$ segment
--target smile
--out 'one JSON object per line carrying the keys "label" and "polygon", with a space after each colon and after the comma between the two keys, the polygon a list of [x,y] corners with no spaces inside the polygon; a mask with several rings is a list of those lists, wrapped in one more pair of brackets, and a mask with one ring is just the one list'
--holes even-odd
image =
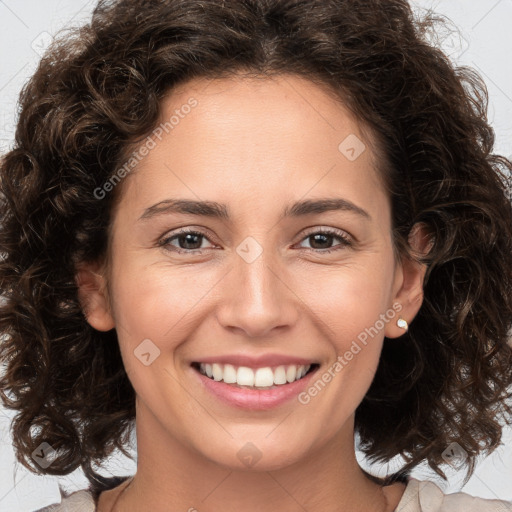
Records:
{"label": "smile", "polygon": [[235,366],[231,364],[207,363],[199,363],[195,362],[192,366],[202,374],[215,381],[255,389],[271,389],[291,383],[300,380],[317,367],[317,364],[299,365],[281,365],[274,367],[269,366],[256,368],[252,368],[245,366]]}
{"label": "smile", "polygon": [[[210,358],[210,362],[193,362],[190,367],[197,382],[207,395],[230,407],[252,411],[260,411],[269,410],[297,400],[298,395],[305,390],[320,367],[319,363],[304,364],[282,364],[270,366],[259,365],[247,360],[243,364],[254,364],[253,367],[244,366],[240,360],[239,365],[223,362],[213,362]],[[305,363],[308,361],[297,361],[301,363]]]}

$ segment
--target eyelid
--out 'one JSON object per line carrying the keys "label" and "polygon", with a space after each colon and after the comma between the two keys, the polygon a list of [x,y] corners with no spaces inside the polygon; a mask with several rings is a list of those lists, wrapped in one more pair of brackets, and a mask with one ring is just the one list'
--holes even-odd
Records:
{"label": "eyelid", "polygon": [[[165,246],[167,241],[178,238],[181,235],[192,234],[201,235],[205,239],[209,241],[213,245],[217,245],[210,238],[214,238],[210,233],[208,229],[203,227],[200,228],[192,226],[185,226],[169,231],[165,232],[162,236],[158,237],[156,244],[160,246]],[[180,250],[185,251],[190,253],[197,252],[203,249],[191,249],[189,250],[183,249]]]}
{"label": "eyelid", "polygon": [[355,242],[356,240],[351,234],[344,230],[337,228],[330,227],[326,226],[315,226],[310,228],[306,228],[306,232],[302,235],[302,239],[312,234],[321,233],[327,234],[335,236],[342,238],[348,242]]}

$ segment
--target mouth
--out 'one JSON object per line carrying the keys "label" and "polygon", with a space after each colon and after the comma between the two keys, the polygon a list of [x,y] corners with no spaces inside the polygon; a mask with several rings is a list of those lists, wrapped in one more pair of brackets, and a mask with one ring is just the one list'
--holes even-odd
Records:
{"label": "mouth", "polygon": [[237,366],[230,364],[210,363],[194,362],[190,365],[199,373],[210,380],[230,385],[237,388],[256,390],[267,390],[281,388],[303,379],[318,369],[319,364],[315,363],[304,365],[291,364],[253,368],[246,366]]}

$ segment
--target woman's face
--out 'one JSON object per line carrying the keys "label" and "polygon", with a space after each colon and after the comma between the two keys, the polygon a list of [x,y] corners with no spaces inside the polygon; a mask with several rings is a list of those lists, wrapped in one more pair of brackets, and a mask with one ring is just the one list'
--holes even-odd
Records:
{"label": "woman's face", "polygon": [[[287,75],[270,80],[228,79],[194,80],[176,90],[164,100],[161,126],[141,145],[139,165],[123,184],[122,196],[113,219],[109,284],[112,312],[91,313],[88,320],[98,329],[116,328],[125,367],[137,395],[137,429],[160,439],[176,440],[185,448],[217,464],[241,468],[257,462],[259,468],[270,469],[288,465],[330,445],[343,432],[352,434],[354,411],[368,390],[378,365],[384,335],[395,337],[404,332],[395,324],[400,315],[409,320],[413,314],[409,300],[415,277],[394,259],[391,234],[390,203],[356,121],[324,90],[302,78]],[[294,382],[293,365],[316,365],[313,372]],[[212,364],[214,380],[201,374],[198,364]],[[245,383],[257,380],[251,388],[228,382],[236,378]],[[178,235],[182,228],[197,234]]]}

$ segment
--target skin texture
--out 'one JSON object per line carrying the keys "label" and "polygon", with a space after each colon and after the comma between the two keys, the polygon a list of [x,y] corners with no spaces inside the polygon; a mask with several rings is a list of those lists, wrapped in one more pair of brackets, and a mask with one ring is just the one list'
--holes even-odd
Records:
{"label": "skin texture", "polygon": [[[126,371],[137,394],[136,407],[138,470],[134,480],[118,502],[114,510],[197,511],[271,510],[320,512],[338,510],[393,511],[406,487],[400,483],[383,488],[367,479],[357,463],[354,447],[354,413],[370,385],[379,361],[384,336],[396,338],[405,332],[396,325],[397,314],[307,405],[294,399],[269,411],[246,411],[220,402],[201,386],[190,362],[225,354],[287,354],[320,362],[320,377],[367,327],[374,326],[380,315],[400,304],[402,317],[411,323],[421,304],[425,268],[407,259],[397,261],[393,252],[389,200],[375,168],[369,145],[355,161],[349,161],[337,147],[351,133],[364,140],[355,118],[323,88],[293,75],[256,80],[242,77],[212,80],[196,79],[172,91],[163,102],[162,121],[192,97],[199,102],[139,163],[135,172],[125,179],[111,229],[111,266],[84,264],[77,276],[89,323],[98,330],[116,328]],[[171,198],[224,202],[232,214],[229,221],[187,214],[166,214],[140,219],[147,208]],[[342,198],[367,211],[369,219],[350,211],[335,211],[279,220],[284,206],[301,199]],[[201,247],[202,255],[191,249],[187,255],[171,251],[181,245],[177,238],[163,246],[158,244],[184,227],[203,233],[192,247]],[[151,339],[161,354],[147,367],[133,353],[144,339]],[[262,254],[249,264],[235,250],[250,235],[261,246]],[[236,454],[249,441],[261,451],[261,459],[249,469]],[[324,228],[334,228],[346,234],[353,245],[347,246],[338,237],[317,242],[310,236]],[[100,495],[99,512],[108,511],[124,485]],[[424,237],[419,229],[410,239],[411,246],[422,250]]]}

